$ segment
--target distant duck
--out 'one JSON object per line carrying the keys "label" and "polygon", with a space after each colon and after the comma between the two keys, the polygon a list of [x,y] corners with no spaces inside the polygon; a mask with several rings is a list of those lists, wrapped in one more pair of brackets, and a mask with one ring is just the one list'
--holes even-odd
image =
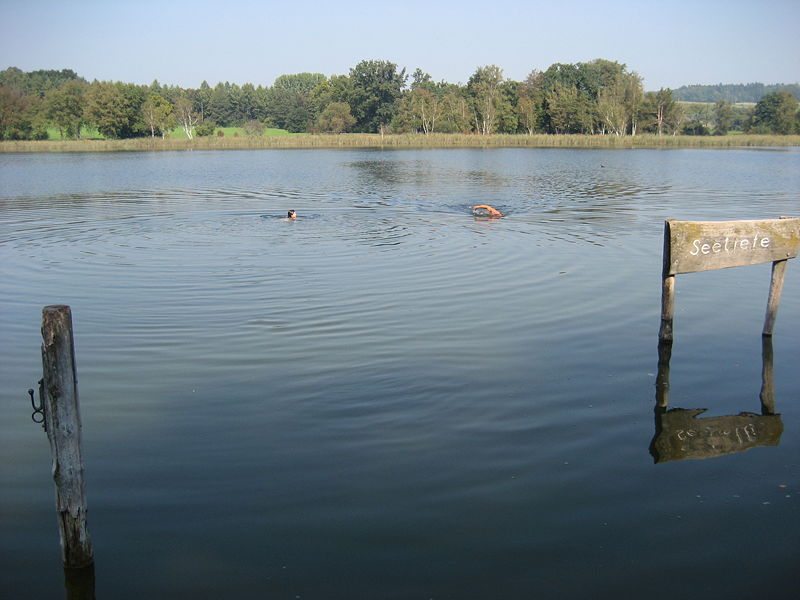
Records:
{"label": "distant duck", "polygon": [[503,217],[503,215],[500,211],[489,205],[477,205],[472,207],[472,212],[477,216]]}

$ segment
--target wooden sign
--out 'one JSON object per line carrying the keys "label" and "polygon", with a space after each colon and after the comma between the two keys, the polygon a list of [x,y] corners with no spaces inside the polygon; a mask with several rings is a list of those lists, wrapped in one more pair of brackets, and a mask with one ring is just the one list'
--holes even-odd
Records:
{"label": "wooden sign", "polygon": [[699,222],[666,220],[665,245],[669,255],[665,257],[665,270],[670,275],[778,261],[796,257],[800,248],[800,218],[747,221]]}
{"label": "wooden sign", "polygon": [[779,219],[710,222],[669,220],[665,221],[664,243],[661,326],[659,336],[660,341],[671,341],[674,310],[674,287],[676,274],[711,270],[770,262],[773,264],[772,278],[763,335],[771,335],[781,294],[786,261],[797,256],[800,249],[800,218],[783,217]]}

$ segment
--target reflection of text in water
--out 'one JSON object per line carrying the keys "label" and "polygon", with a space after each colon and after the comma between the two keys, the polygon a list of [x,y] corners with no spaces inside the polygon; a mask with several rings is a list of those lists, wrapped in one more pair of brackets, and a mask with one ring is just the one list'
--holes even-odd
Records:
{"label": "reflection of text in water", "polygon": [[[732,432],[728,430],[715,430],[711,427],[706,427],[702,430],[696,430],[692,429],[684,430],[680,429],[676,431],[676,437],[682,441],[694,437],[706,437],[710,439],[716,437],[730,436]],[[755,426],[751,423],[743,427],[736,427],[734,431],[737,439],[740,444],[753,442],[757,441]]]}

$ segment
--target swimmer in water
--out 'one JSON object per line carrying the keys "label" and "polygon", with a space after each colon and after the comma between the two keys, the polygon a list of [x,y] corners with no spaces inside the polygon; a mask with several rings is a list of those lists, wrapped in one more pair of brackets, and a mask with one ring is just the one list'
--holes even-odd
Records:
{"label": "swimmer in water", "polygon": [[502,217],[503,215],[501,212],[489,205],[478,205],[472,207],[473,214],[477,216]]}
{"label": "swimmer in water", "polygon": [[293,209],[288,211],[287,216],[288,219],[296,219],[296,211]]}

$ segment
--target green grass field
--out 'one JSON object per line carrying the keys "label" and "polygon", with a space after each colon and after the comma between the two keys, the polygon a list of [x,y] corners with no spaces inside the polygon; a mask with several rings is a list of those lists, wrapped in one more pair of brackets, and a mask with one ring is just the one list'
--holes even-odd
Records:
{"label": "green grass field", "polygon": [[[232,138],[247,137],[244,127],[216,127],[214,133],[214,137],[230,137]],[[265,128],[263,135],[267,137],[282,137],[287,136],[306,135],[304,134],[294,134],[282,129],[270,128]],[[177,127],[170,133],[169,137],[173,139],[188,139],[182,128]],[[219,135],[221,131],[223,135]]]}
{"label": "green grass field", "polygon": [[[101,134],[94,128],[86,127],[81,128],[81,139],[104,139],[104,136]],[[63,139],[60,134],[58,128],[47,128],[48,140],[61,140]]]}

